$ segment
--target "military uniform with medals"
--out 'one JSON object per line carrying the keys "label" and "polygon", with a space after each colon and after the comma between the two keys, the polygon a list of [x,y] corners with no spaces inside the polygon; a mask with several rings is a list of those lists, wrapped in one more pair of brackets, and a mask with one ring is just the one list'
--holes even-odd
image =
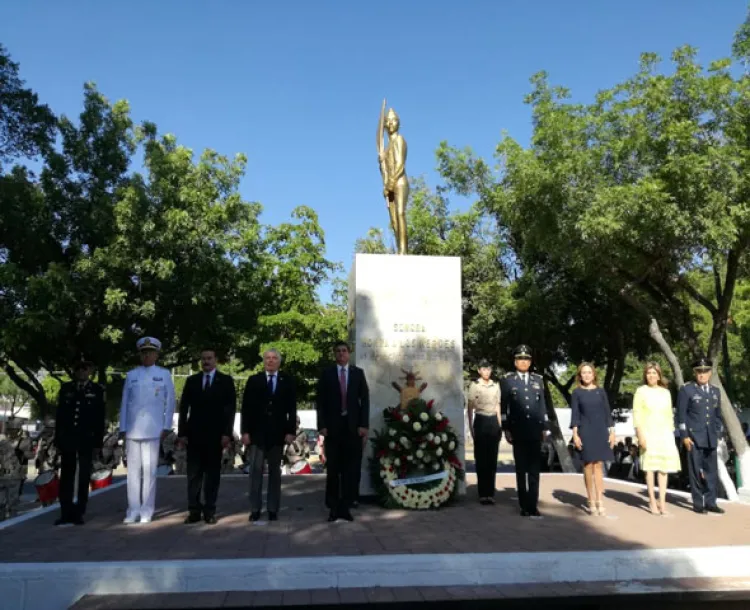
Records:
{"label": "military uniform with medals", "polygon": [[[506,436],[513,446],[519,504],[522,516],[540,516],[537,508],[542,457],[541,449],[543,436],[548,427],[543,380],[540,375],[529,372],[523,373],[518,370],[505,375],[502,381],[501,392],[501,417]],[[514,352],[515,359],[531,359],[531,350],[527,345],[520,345]]]}
{"label": "military uniform with medals", "polygon": [[[103,386],[87,380],[67,382],[61,385],[56,416],[55,443],[61,457],[59,498],[61,510],[61,515],[56,525],[82,524],[87,505],[92,465],[95,453],[101,450],[105,428],[105,392]],[[73,503],[75,477],[77,467],[79,472],[78,479],[77,504]],[[79,362],[75,367],[76,371],[92,366],[87,362]]]}
{"label": "military uniform with medals", "polygon": [[[722,429],[722,423],[720,409],[720,390],[709,383],[701,385],[697,381],[685,384],[680,390],[678,396],[678,428],[683,444],[687,438],[693,442],[687,454],[690,483],[694,511],[699,513],[708,512],[722,513],[723,509],[717,507],[718,485],[718,467],[717,448]],[[712,362],[704,357],[693,364],[694,371],[698,373],[710,371],[712,367]]]}

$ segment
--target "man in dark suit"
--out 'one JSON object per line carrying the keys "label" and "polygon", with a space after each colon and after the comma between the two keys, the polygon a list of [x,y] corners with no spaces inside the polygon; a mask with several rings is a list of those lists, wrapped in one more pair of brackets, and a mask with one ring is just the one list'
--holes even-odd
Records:
{"label": "man in dark suit", "polygon": [[[222,450],[232,441],[234,417],[236,410],[236,392],[233,378],[217,370],[216,352],[212,347],[201,350],[201,362],[202,372],[188,377],[182,395],[179,410],[178,436],[180,444],[187,446],[188,515],[185,520],[186,524],[200,522],[202,515],[207,524],[216,524],[216,503],[220,482]],[[201,505],[201,489],[205,502]]]}
{"label": "man in dark suit", "polygon": [[[81,361],[74,364],[74,380],[63,384],[60,389],[58,406],[56,416],[55,444],[60,452],[61,460],[60,487],[59,495],[61,515],[54,525],[62,526],[74,524],[82,526],[88,498],[92,464],[95,456],[102,448],[105,426],[105,394],[104,387],[89,380],[93,366],[91,362]],[[73,504],[74,484],[77,466],[79,471],[77,504]]]}
{"label": "man in dark suit", "polygon": [[251,522],[259,521],[262,505],[262,489],[264,464],[267,460],[269,475],[267,505],[269,522],[277,520],[280,505],[281,483],[281,462],[284,443],[291,443],[295,440],[296,420],[296,391],[294,379],[280,372],[281,357],[277,349],[269,349],[263,353],[264,371],[250,377],[247,382],[243,397],[241,421],[242,443],[249,448]]}
{"label": "man in dark suit", "polygon": [[325,437],[325,448],[327,472],[326,499],[330,512],[328,521],[335,521],[340,518],[353,522],[350,508],[357,498],[363,445],[368,435],[369,415],[369,390],[363,370],[349,364],[350,350],[346,342],[338,342],[334,347],[336,365],[326,369],[318,380],[316,403],[319,432]]}

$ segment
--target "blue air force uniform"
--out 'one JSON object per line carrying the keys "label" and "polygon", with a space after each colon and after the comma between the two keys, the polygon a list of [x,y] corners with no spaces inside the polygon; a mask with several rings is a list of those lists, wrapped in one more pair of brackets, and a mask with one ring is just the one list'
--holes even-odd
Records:
{"label": "blue air force uniform", "polygon": [[[523,516],[538,516],[537,507],[542,456],[541,449],[543,435],[548,426],[544,388],[542,376],[531,372],[523,373],[516,371],[508,374],[502,379],[501,394],[501,416],[507,439],[509,431],[513,447],[519,504]],[[523,345],[516,348],[514,355],[516,359],[531,358],[531,351],[527,346]]]}
{"label": "blue air force uniform", "polygon": [[[698,512],[720,512],[717,508],[718,470],[717,449],[723,426],[720,411],[720,390],[709,383],[702,386],[695,382],[689,382],[680,389],[678,396],[678,424],[681,440],[690,438],[694,444],[688,455],[689,475],[694,509]],[[711,362],[706,359],[700,359],[693,367],[698,372],[711,369]]]}

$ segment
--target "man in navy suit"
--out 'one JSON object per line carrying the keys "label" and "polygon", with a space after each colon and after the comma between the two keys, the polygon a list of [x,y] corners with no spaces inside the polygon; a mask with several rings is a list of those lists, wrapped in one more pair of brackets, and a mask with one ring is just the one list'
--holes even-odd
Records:
{"label": "man in navy suit", "polygon": [[281,485],[281,463],[284,444],[295,440],[297,408],[295,379],[280,372],[281,356],[276,349],[265,350],[263,357],[265,370],[249,378],[244,391],[241,416],[242,443],[249,448],[250,476],[250,494],[251,512],[249,520],[254,522],[259,520],[262,507],[262,490],[264,462],[268,462],[268,490],[267,505],[269,522],[277,520],[280,505]]}
{"label": "man in navy suit", "polygon": [[326,369],[318,380],[316,401],[318,429],[325,438],[325,449],[327,472],[326,498],[330,511],[328,520],[332,522],[339,518],[354,521],[350,509],[357,497],[363,445],[367,438],[369,421],[369,390],[363,369],[349,364],[350,350],[346,342],[340,341],[334,347],[336,364]]}
{"label": "man in navy suit", "polygon": [[725,511],[717,505],[718,472],[717,449],[722,427],[720,408],[720,390],[709,383],[712,373],[712,362],[706,358],[701,358],[693,364],[696,381],[685,384],[680,390],[678,396],[678,425],[682,442],[687,450],[691,491],[694,511],[698,513],[708,512],[721,514]]}

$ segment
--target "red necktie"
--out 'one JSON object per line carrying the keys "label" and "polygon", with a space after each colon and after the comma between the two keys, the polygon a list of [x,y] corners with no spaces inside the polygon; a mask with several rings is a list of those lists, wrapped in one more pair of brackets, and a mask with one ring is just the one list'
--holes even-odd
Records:
{"label": "red necktie", "polygon": [[341,410],[342,414],[346,414],[347,410],[347,390],[346,375],[345,368],[341,366],[339,378],[341,397]]}

